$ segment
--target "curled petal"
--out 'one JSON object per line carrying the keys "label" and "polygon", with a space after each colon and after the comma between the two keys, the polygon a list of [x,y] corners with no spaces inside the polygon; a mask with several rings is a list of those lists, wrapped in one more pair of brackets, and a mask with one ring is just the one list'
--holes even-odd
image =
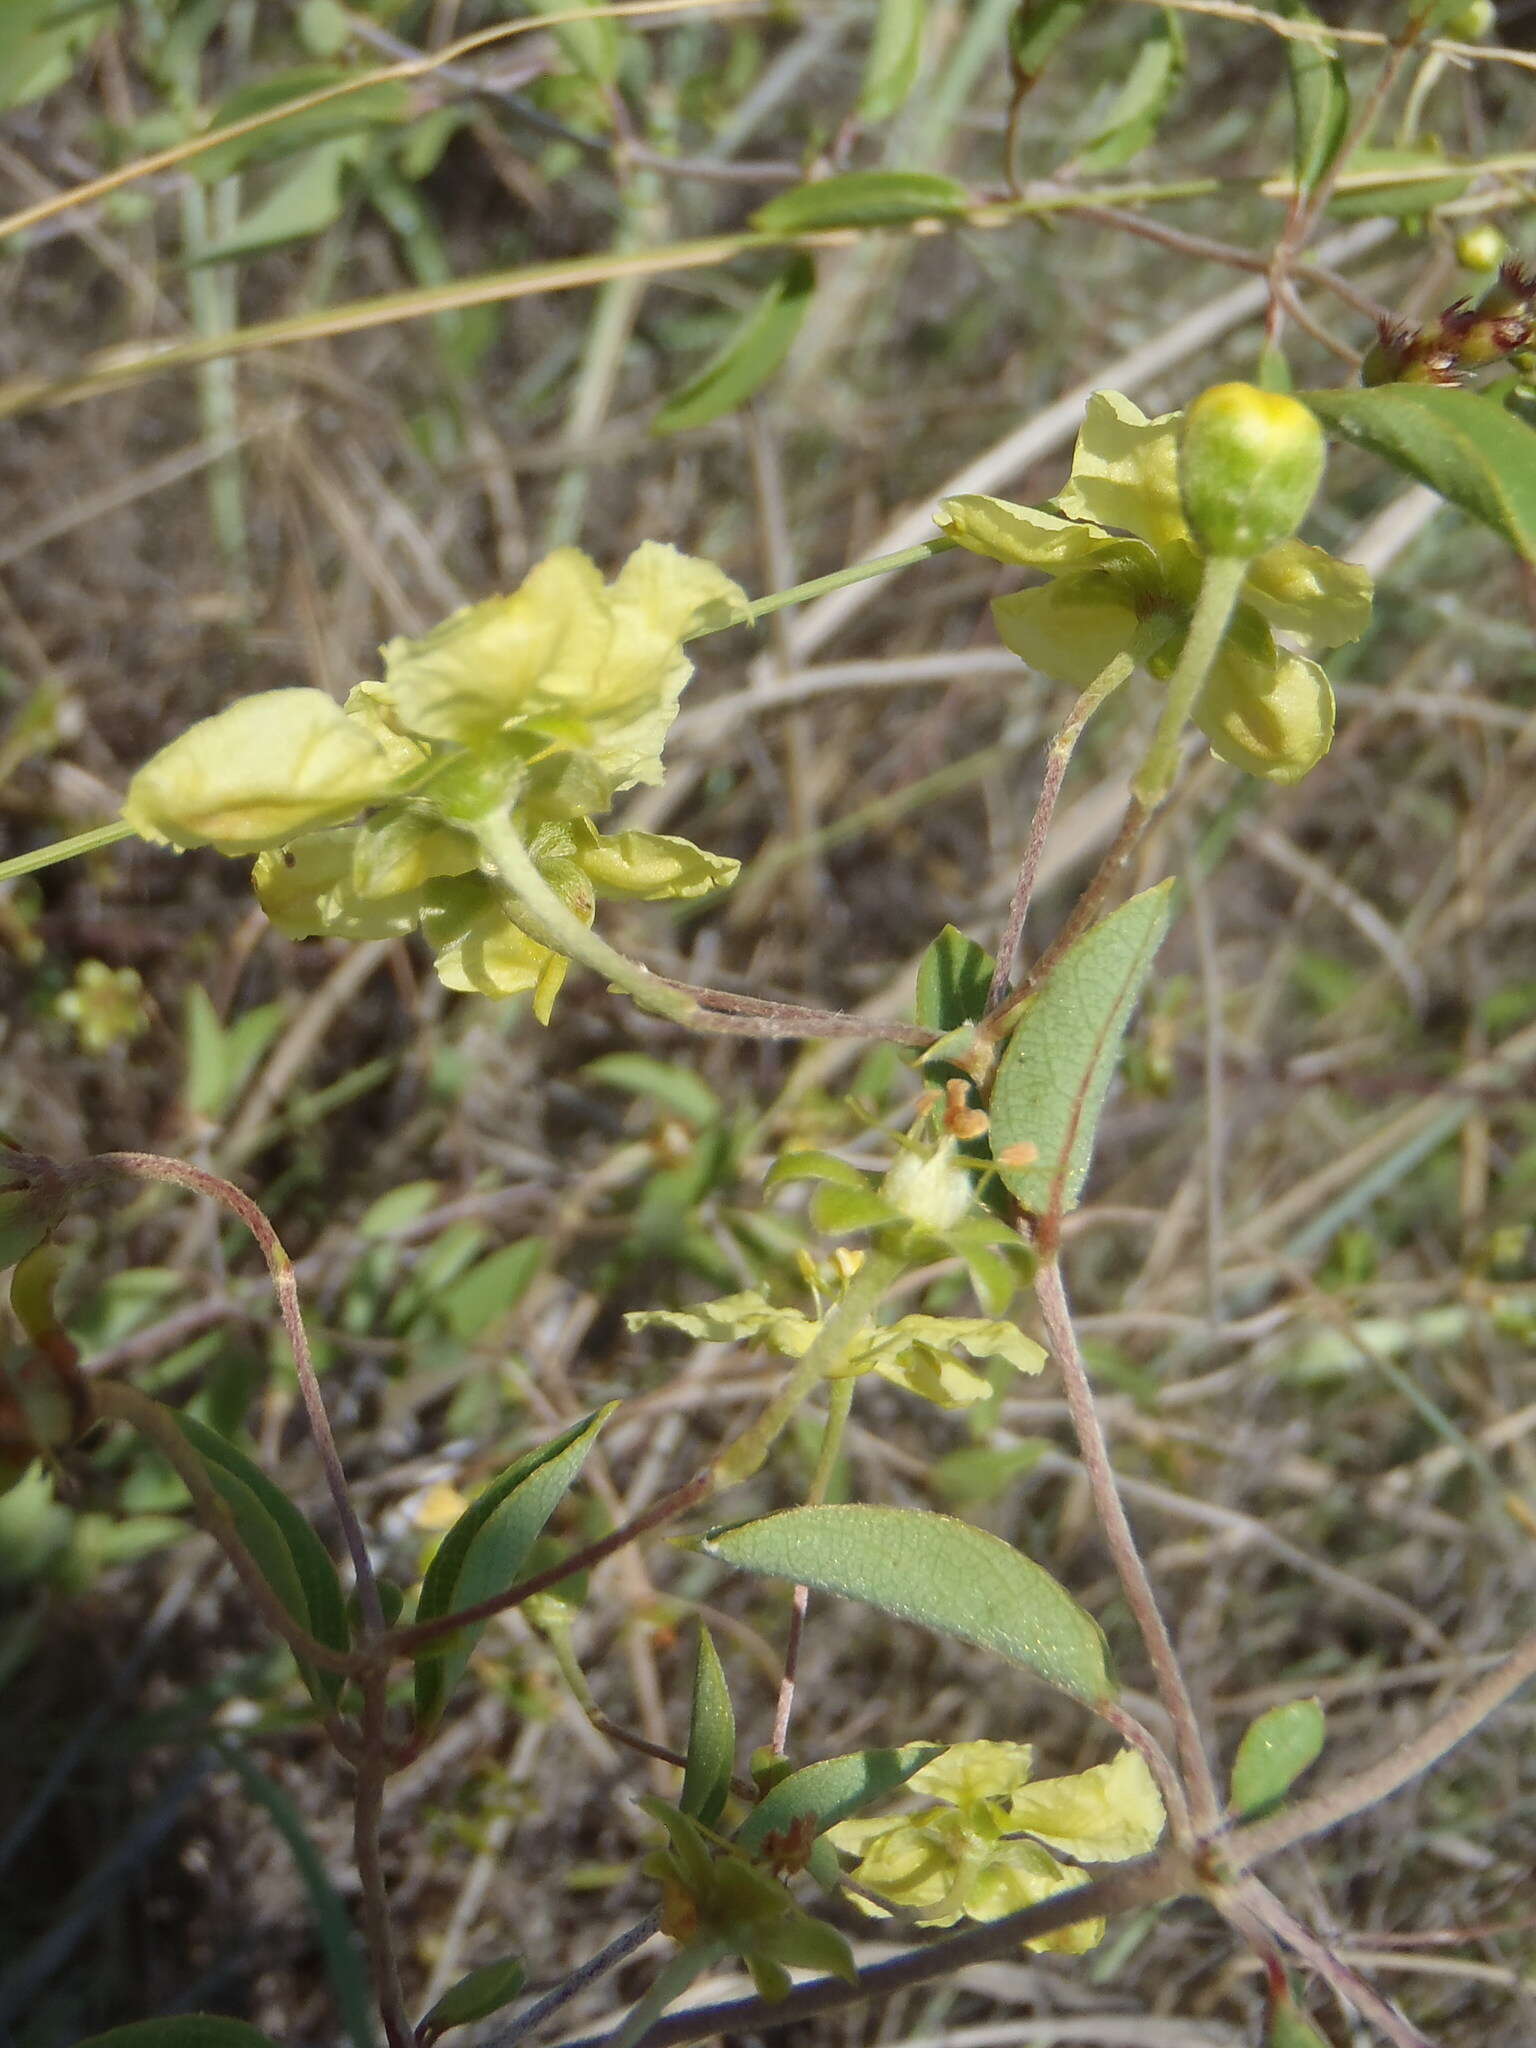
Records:
{"label": "curled petal", "polygon": [[606,837],[585,823],[577,827],[573,857],[601,895],[649,901],[697,898],[731,885],[739,871],[740,862],[704,851],[683,838],[632,831]]}
{"label": "curled petal", "polygon": [[1182,508],[1178,477],[1178,414],[1148,419],[1132,401],[1117,392],[1103,391],[1090,397],[1074,453],[1071,480],[1055,501],[1065,515],[1136,535],[1156,550],[1190,539]]}
{"label": "curled petal", "polygon": [[1246,772],[1281,785],[1293,784],[1307,774],[1328,752],[1334,733],[1334,696],[1326,675],[1313,661],[1274,647],[1266,659],[1254,657],[1235,635],[1222,649],[1195,709],[1195,719],[1218,758]]}
{"label": "curled petal", "polygon": [[[980,1922],[991,1922],[1089,1882],[1086,1872],[1063,1866],[1043,1848],[1025,1841],[999,1844],[964,1894],[964,1917]],[[1098,1917],[1057,1931],[1027,1944],[1036,1950],[1075,1954],[1092,1949],[1102,1938],[1106,1922]]]}
{"label": "curled petal", "polygon": [[1106,572],[1090,570],[1066,576],[1054,583],[993,601],[992,612],[1000,637],[1009,649],[1041,672],[1083,690],[1117,656],[1131,649],[1138,631],[1138,614],[1118,581]]}
{"label": "curled petal", "polygon": [[1028,1785],[1032,1776],[1034,1751],[1032,1745],[1001,1741],[975,1740],[951,1745],[943,1754],[919,1769],[910,1780],[907,1789],[961,1808],[979,1800],[1008,1796]]}
{"label": "curled petal", "polygon": [[935,511],[935,524],[968,551],[1005,563],[1038,569],[1053,574],[1092,565],[1105,550],[1120,547],[1101,527],[989,496],[961,495],[941,501]]}
{"label": "curled petal", "polygon": [[257,693],[194,725],[154,756],[132,779],[123,806],[124,819],[143,837],[183,848],[209,846],[234,855],[260,852],[322,827],[337,824],[392,793],[402,776],[401,756],[381,745],[365,724],[317,689],[298,688]]}
{"label": "curled petal", "polygon": [[435,968],[443,984],[453,990],[500,997],[532,990],[534,1014],[545,1025],[569,965],[568,960],[525,932],[507,916],[490,885],[479,878],[462,877],[433,884],[426,890],[422,929],[435,954]]}
{"label": "curled petal", "polygon": [[1163,1803],[1143,1757],[1128,1748],[1106,1763],[1067,1777],[1037,1781],[1012,1792],[1008,1808],[1011,1825],[1082,1862],[1119,1861],[1149,1853],[1160,1838],[1166,1820]]}
{"label": "curled petal", "polygon": [[1292,538],[1271,548],[1251,562],[1243,591],[1244,599],[1276,629],[1295,635],[1312,647],[1329,648],[1357,640],[1371,620],[1373,580],[1365,568],[1339,560],[1321,549]]}
{"label": "curled petal", "polygon": [[253,867],[252,882],[266,917],[281,934],[294,939],[322,935],[365,941],[400,936],[414,929],[422,912],[419,892],[363,897],[356,892],[351,878],[360,828],[346,827],[307,835],[289,846],[262,853]]}
{"label": "curled petal", "polygon": [[459,611],[419,640],[397,639],[386,645],[383,693],[397,720],[409,731],[431,739],[471,744],[496,732],[510,721],[556,707],[564,696],[587,685],[606,657],[613,632],[601,577],[594,564],[578,550],[560,549],[535,566],[518,590]]}

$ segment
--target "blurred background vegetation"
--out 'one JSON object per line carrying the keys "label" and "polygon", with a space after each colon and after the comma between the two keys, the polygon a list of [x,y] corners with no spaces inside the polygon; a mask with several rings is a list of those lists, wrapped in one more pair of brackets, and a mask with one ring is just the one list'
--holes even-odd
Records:
{"label": "blurred background vegetation", "polygon": [[[302,683],[344,692],[391,634],[416,634],[573,541],[610,570],[644,537],[710,556],[759,593],[917,537],[950,478],[1036,502],[1061,484],[1085,383],[1125,388],[1150,412],[1257,367],[1292,140],[1285,43],[1253,8],[1084,4],[1014,120],[1017,174],[1119,209],[829,237],[788,356],[747,403],[715,412],[702,370],[789,272],[775,250],[625,271],[624,254],[739,232],[762,203],[812,173],[878,167],[947,174],[979,201],[1007,194],[1012,0],[756,0],[562,24],[397,76],[60,210],[46,206],[120,163],[529,12],[470,0],[7,0],[0,11],[0,202],[44,214],[0,245],[0,812],[11,853],[110,819],[132,768],[184,725],[246,691]],[[1497,540],[1340,451],[1312,536],[1375,567],[1383,591],[1371,636],[1332,665],[1343,712],[1334,753],[1288,792],[1198,765],[1144,856],[1189,886],[1110,1113],[1070,1265],[1131,1505],[1210,1725],[1230,1742],[1260,1706],[1319,1693],[1339,1766],[1377,1751],[1530,1621],[1536,1506],[1536,1120],[1535,585]],[[475,1485],[578,1412],[624,1397],[561,1535],[595,1534],[687,1474],[771,1381],[770,1361],[624,1331],[622,1313],[793,1275],[814,1237],[794,1198],[762,1199],[764,1167],[789,1142],[876,1160],[915,1083],[894,1051],[689,1039],[575,976],[547,1032],[524,1004],[448,996],[413,943],[291,944],[268,931],[238,864],[129,843],[0,891],[0,1125],[40,1152],[153,1147],[235,1176],[260,1196],[299,1262],[337,1429],[384,1570],[404,1583]],[[368,2039],[353,1945],[346,1788],[298,1693],[156,1457],[115,1436],[0,1501],[0,2041],[46,2048],[123,2019],[194,2007],[241,2013],[292,2044]],[[665,784],[624,814],[745,859],[732,894],[681,914],[608,906],[603,930],[665,972],[894,1017],[908,1012],[915,955],[947,921],[995,942],[1062,693],[999,649],[985,603],[1015,579],[964,554],[702,645]],[[509,1616],[436,1747],[393,1784],[386,1846],[412,2001],[513,1945],[546,1982],[642,1914],[645,1764],[589,1727],[537,1636]],[[1329,1839],[1279,1884],[1441,2042],[1514,2045],[1536,2033],[1536,1767],[1529,1705],[1516,1705],[1419,1788]],[[1418,185],[1337,195],[1325,228],[1356,301],[1308,279],[1282,339],[1297,383],[1336,383],[1372,335],[1360,302],[1420,316],[1475,288],[1455,237],[1487,220],[1528,251],[1535,76],[1536,6],[1505,5],[1480,58],[1418,56],[1399,78],[1372,140],[1424,155]],[[328,1527],[284,1349],[249,1245],[160,1190],[122,1196],[70,1224],[65,1298],[84,1355],[239,1435]],[[1083,1963],[1023,1957],[826,2027],[828,2038],[1232,2045],[1251,2038],[1260,1984],[1215,1923],[1185,1910],[1124,1923]],[[862,1497],[959,1509],[1062,1575],[1140,1674],[1049,1373],[960,1418],[867,1391],[843,1482]],[[1053,1772],[1099,1760],[1081,1715],[959,1650],[813,1603],[795,1732],[804,1758],[880,1739],[1026,1738]],[[574,1641],[608,1715],[674,1747],[684,1732],[693,1616],[716,1628],[750,1740],[767,1739],[785,1599],[661,1543],[596,1575]],[[1128,690],[1080,749],[1048,859],[1038,930],[1057,924],[1114,826],[1151,702]],[[1405,7],[1333,8],[1358,111]],[[797,1497],[809,1445],[792,1443],[739,1512]],[[592,258],[576,289],[504,282]],[[367,326],[345,310],[390,292],[418,296]],[[961,1279],[923,1275],[929,1305],[963,1299]],[[309,314],[280,347],[246,330]]]}

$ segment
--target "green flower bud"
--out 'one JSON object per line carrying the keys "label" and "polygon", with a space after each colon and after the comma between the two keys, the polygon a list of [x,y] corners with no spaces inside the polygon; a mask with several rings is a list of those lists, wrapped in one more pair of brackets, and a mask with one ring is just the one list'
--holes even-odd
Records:
{"label": "green flower bud", "polygon": [[1468,0],[1468,4],[1439,23],[1437,32],[1449,40],[1468,42],[1482,41],[1488,37],[1496,25],[1496,0]]}
{"label": "green flower bud", "polygon": [[1321,480],[1326,456],[1323,430],[1313,414],[1293,397],[1236,382],[1208,389],[1185,412],[1179,446],[1179,483],[1186,520],[1207,554],[1250,558],[1293,535],[1307,513]]}
{"label": "green flower bud", "polygon": [[1458,263],[1463,267],[1474,272],[1495,271],[1504,260],[1508,247],[1505,237],[1494,225],[1485,223],[1475,228],[1469,229],[1458,236],[1455,243],[1455,251]]}

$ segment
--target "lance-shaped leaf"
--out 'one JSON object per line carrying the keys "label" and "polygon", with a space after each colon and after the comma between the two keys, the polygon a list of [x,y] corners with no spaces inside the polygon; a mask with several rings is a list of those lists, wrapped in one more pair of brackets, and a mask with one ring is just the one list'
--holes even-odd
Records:
{"label": "lance-shaped leaf", "polygon": [[1009,26],[1009,49],[1017,80],[1022,89],[1032,87],[1056,50],[1089,11],[1095,0],[1022,0]]}
{"label": "lance-shaped leaf", "polygon": [[1000,1539],[954,1518],[907,1509],[861,1505],[837,1505],[794,1509],[709,1533],[696,1543],[704,1553],[733,1566],[849,1597],[999,1655],[1076,1698],[1092,1702],[1113,1695],[1106,1644],[1098,1625],[1047,1572]]}
{"label": "lance-shaped leaf", "polygon": [[919,219],[960,213],[971,203],[965,188],[949,178],[929,173],[894,171],[854,171],[801,185],[772,199],[752,216],[752,225],[764,234],[789,235],[843,227],[898,225]]}
{"label": "lance-shaped leaf", "polygon": [[[265,1578],[294,1620],[325,1645],[342,1652],[350,1643],[345,1604],[333,1562],[309,1522],[265,1473],[218,1433],[189,1415],[177,1414],[177,1425],[207,1467],[209,1479],[231,1510],[238,1533]],[[323,1703],[335,1703],[343,1681],[339,1674],[300,1666],[311,1693]]]}
{"label": "lance-shaped leaf", "polygon": [[[612,1402],[550,1442],[522,1456],[486,1489],[446,1534],[423,1581],[416,1614],[417,1622],[432,1620],[501,1594],[513,1585],[545,1523],[576,1478],[602,1426],[617,1404]],[[415,1684],[418,1719],[425,1726],[436,1720],[469,1659],[484,1624],[467,1627],[418,1655]]]}
{"label": "lance-shaped leaf", "polygon": [[501,2010],[517,1996],[526,1980],[526,1967],[520,1955],[510,1954],[467,1973],[438,1999],[416,2027],[416,2038],[424,2048],[452,2028],[467,2025]]}
{"label": "lance-shaped leaf", "polygon": [[1313,1764],[1321,1752],[1325,1740],[1324,1711],[1316,1697],[1287,1702],[1258,1716],[1244,1732],[1233,1766],[1231,1781],[1231,1804],[1234,1812],[1247,1817],[1274,1807],[1285,1796],[1294,1780]]}
{"label": "lance-shaped leaf", "polygon": [[738,1847],[758,1852],[771,1835],[784,1834],[798,1822],[812,1821],[817,1835],[905,1783],[917,1771],[944,1753],[942,1744],[911,1743],[897,1748],[860,1751],[810,1764],[780,1780],[755,1806],[733,1838]]}
{"label": "lance-shaped leaf", "polygon": [[1060,1215],[1075,1207],[1090,1163],[1099,1118],[1129,1019],[1170,918],[1172,880],[1137,896],[1084,935],[1064,954],[1024,1011],[1004,1050],[993,1094],[991,1112],[993,1152],[1000,1160],[1010,1147],[1034,1146],[1034,1160],[1022,1165],[1000,1164],[1001,1179],[1022,1205],[1036,1214]]}
{"label": "lance-shaped leaf", "polygon": [[815,285],[814,265],[808,256],[796,253],[702,370],[664,401],[653,421],[652,431],[662,435],[700,426],[741,406],[773,375],[784,359],[807,313]]}
{"label": "lance-shaped leaf", "polygon": [[869,49],[858,104],[859,119],[871,125],[885,120],[901,108],[916,81],[923,48],[923,35],[928,11],[925,0],[881,0]]}
{"label": "lance-shaped leaf", "polygon": [[1183,78],[1185,63],[1184,37],[1174,14],[1166,9],[1138,50],[1130,71],[1097,137],[1077,158],[1078,169],[1096,173],[1120,167],[1141,151],[1152,139]]}
{"label": "lance-shaped leaf", "polygon": [[1312,391],[1298,394],[1329,429],[1388,461],[1501,535],[1526,560],[1536,562],[1536,430],[1507,412],[1495,399],[1465,389],[1398,383],[1371,388]]}
{"label": "lance-shaped leaf", "polygon": [[690,1729],[684,1780],[679,1800],[682,1812],[695,1818],[705,1827],[713,1827],[718,1821],[728,1797],[733,1768],[736,1731],[734,1714],[724,1673],[708,1629],[701,1626],[694,1678]]}
{"label": "lance-shaped leaf", "polygon": [[[1351,102],[1343,67],[1332,43],[1308,38],[1287,38],[1285,44],[1293,118],[1292,166],[1299,193],[1307,195],[1332,166],[1347,132]],[[1318,27],[1317,17],[1303,0],[1277,0],[1277,12],[1290,20]]]}

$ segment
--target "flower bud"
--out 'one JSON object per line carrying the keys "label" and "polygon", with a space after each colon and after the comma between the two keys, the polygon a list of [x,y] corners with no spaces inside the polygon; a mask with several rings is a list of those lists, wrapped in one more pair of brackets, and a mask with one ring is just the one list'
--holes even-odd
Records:
{"label": "flower bud", "polygon": [[933,1232],[944,1232],[959,1222],[969,1210],[973,1190],[969,1174],[957,1161],[955,1140],[946,1137],[931,1154],[904,1150],[885,1176],[880,1189],[886,1200],[913,1224]]}
{"label": "flower bud", "polygon": [[1455,243],[1455,251],[1458,263],[1463,267],[1474,272],[1487,272],[1496,270],[1507,255],[1508,244],[1498,228],[1488,222],[1475,228],[1469,229],[1458,236]]}
{"label": "flower bud", "polygon": [[1185,411],[1179,446],[1179,484],[1186,518],[1200,546],[1210,555],[1250,558],[1296,533],[1312,502],[1324,471],[1325,445],[1322,427],[1307,407],[1289,395],[1232,382],[1206,391]]}

